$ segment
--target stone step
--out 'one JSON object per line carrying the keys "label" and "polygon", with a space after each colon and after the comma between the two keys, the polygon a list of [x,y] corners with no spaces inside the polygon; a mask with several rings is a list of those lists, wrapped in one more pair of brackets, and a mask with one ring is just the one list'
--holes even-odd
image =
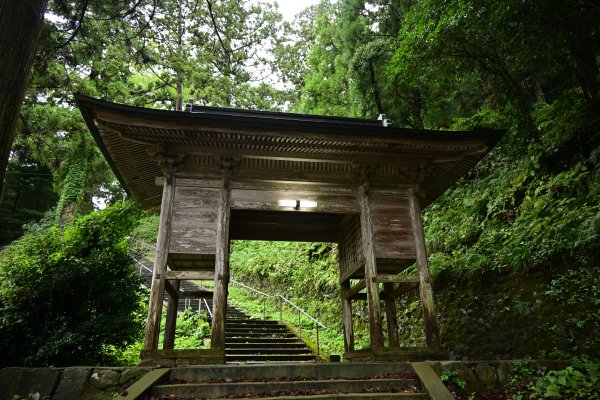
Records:
{"label": "stone step", "polygon": [[250,347],[243,348],[239,347],[232,348],[227,346],[225,350],[226,355],[234,355],[273,354],[308,354],[314,357],[312,350],[307,347],[299,348],[292,348],[276,347],[264,348]]}
{"label": "stone step", "polygon": [[314,354],[239,354],[236,352],[224,355],[227,362],[240,362],[244,361],[251,362],[294,362],[311,361],[315,361],[316,357]]}
{"label": "stone step", "polygon": [[[251,319],[250,316],[244,313],[240,312],[233,312],[229,311],[226,315],[226,319],[227,319],[233,316],[234,317],[242,317],[245,319]],[[209,314],[207,317],[208,318],[212,318]]]}
{"label": "stone step", "polygon": [[[275,397],[260,397],[261,400],[320,400],[343,399],[347,399],[368,400],[372,399],[379,400],[416,400],[429,399],[429,395],[426,393],[374,393],[342,393],[328,394],[306,395],[279,395]],[[219,398],[213,400],[227,400],[231,398]]]}
{"label": "stone step", "polygon": [[275,380],[288,377],[303,378],[307,379],[311,378],[328,379],[340,378],[347,379],[361,378],[395,374],[400,374],[407,377],[416,378],[412,368],[408,362],[395,362],[391,363],[379,362],[354,362],[350,363],[329,363],[299,364],[291,363],[272,365],[267,364],[261,365],[220,365],[192,366],[181,368],[173,368],[170,375],[171,381],[197,381],[201,378],[204,381],[231,379],[262,380]]}
{"label": "stone step", "polygon": [[306,348],[306,344],[300,341],[290,342],[268,343],[260,343],[249,341],[251,342],[235,343],[226,342],[227,349],[255,348],[275,348],[273,347],[280,348],[288,349],[297,348]]}
{"label": "stone step", "polygon": [[266,332],[255,332],[243,331],[235,332],[237,331],[232,332],[225,330],[225,337],[241,337],[254,338],[267,337],[265,338],[274,337],[272,338],[281,337],[297,337],[289,331]]}
{"label": "stone step", "polygon": [[226,325],[225,330],[226,333],[236,334],[240,333],[241,334],[249,333],[270,334],[286,333],[290,333],[289,329],[282,327],[252,327],[232,328]]}
{"label": "stone step", "polygon": [[[228,321],[243,322],[248,320],[249,318],[242,316],[227,316],[226,319],[226,324],[227,322]],[[212,323],[212,319],[211,317],[207,317],[206,320],[209,324]]]}
{"label": "stone step", "polygon": [[418,391],[418,383],[413,379],[385,379],[346,379],[324,380],[303,380],[259,382],[213,383],[190,383],[158,385],[153,388],[152,394],[156,396],[174,396],[178,398],[215,398],[229,396],[255,394],[287,393],[314,391],[316,395],[323,392],[336,393],[388,392],[389,393],[410,391],[414,393]]}
{"label": "stone step", "polygon": [[253,319],[242,319],[238,318],[233,320],[227,319],[226,318],[225,323],[229,322],[233,325],[237,325],[245,327],[246,326],[254,326],[260,328],[275,328],[273,327],[285,328],[287,329],[285,325],[281,324],[277,321],[264,321]]}
{"label": "stone step", "polygon": [[226,337],[225,340],[226,345],[233,343],[250,343],[248,342],[257,343],[304,343],[297,337],[292,335],[291,337],[279,337],[281,338],[273,337]]}
{"label": "stone step", "polygon": [[278,321],[268,320],[258,320],[250,319],[242,320],[234,319],[236,320],[226,319],[226,327],[235,327],[233,328],[242,327],[260,327],[281,326],[285,326],[278,323]]}

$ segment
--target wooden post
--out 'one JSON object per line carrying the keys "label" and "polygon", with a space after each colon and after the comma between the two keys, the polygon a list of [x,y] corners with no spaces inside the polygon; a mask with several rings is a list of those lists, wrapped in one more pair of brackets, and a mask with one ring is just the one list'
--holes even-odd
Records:
{"label": "wooden post", "polygon": [[427,345],[430,349],[435,351],[441,349],[439,338],[439,332],[435,310],[433,293],[425,244],[425,240],[420,211],[420,206],[414,190],[410,188],[409,193],[409,205],[416,251],[416,260],[419,277],[419,289],[423,312],[423,316],[425,327],[425,332]]}
{"label": "wooden post", "polygon": [[[174,296],[170,293],[167,308],[164,337],[163,344],[163,349],[174,349],[174,345],[176,325],[178,306],[179,300],[179,296]],[[175,293],[178,294],[180,285],[180,280],[172,280],[171,283]]]}
{"label": "wooden post", "polygon": [[394,297],[392,296],[393,290],[393,283],[384,283],[385,302],[386,310],[387,327],[389,344],[390,347],[399,347],[398,324],[397,315],[397,311]]}
{"label": "wooden post", "polygon": [[362,248],[365,264],[365,278],[367,293],[367,298],[369,313],[369,318],[371,345],[372,349],[382,348],[384,344],[382,325],[378,284],[376,281],[376,260],[373,245],[372,220],[369,201],[368,188],[368,183],[366,183],[359,188],[359,199],[361,210],[361,226]]}
{"label": "wooden post", "polygon": [[157,247],[153,271],[149,304],[144,345],[144,350],[158,350],[158,344],[166,274],[167,266],[167,260],[171,230],[172,217],[175,194],[175,177],[168,177],[164,180],[157,243]]}
{"label": "wooden post", "polygon": [[214,281],[212,326],[211,337],[211,348],[216,349],[225,349],[225,323],[227,308],[228,287],[229,279],[229,236],[230,214],[230,199],[231,189],[229,179],[225,177],[222,177],[219,198],[219,209],[217,219],[215,268]]}
{"label": "wooden post", "polygon": [[351,300],[347,298],[347,293],[350,287],[350,282],[351,281],[347,280],[341,283],[341,291],[340,289],[342,304],[342,318],[343,322],[344,342],[344,348],[346,352],[354,351],[354,337],[352,315],[352,311]]}

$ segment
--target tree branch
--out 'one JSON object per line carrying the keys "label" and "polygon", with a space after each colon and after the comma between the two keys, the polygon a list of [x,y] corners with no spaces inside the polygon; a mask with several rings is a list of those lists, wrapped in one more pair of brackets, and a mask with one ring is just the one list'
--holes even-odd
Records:
{"label": "tree branch", "polygon": [[231,50],[227,48],[220,34],[212,8],[212,4],[210,0],[206,0],[208,7],[210,17],[213,25],[214,31],[224,52],[227,54],[228,58],[229,58],[231,54]]}
{"label": "tree branch", "polygon": [[89,0],[84,0],[82,7],[81,13],[77,22],[74,30],[68,39],[64,42],[56,47],[56,49],[60,49],[70,44],[70,43],[76,36],[80,30],[82,25],[85,14],[88,8],[89,2]]}

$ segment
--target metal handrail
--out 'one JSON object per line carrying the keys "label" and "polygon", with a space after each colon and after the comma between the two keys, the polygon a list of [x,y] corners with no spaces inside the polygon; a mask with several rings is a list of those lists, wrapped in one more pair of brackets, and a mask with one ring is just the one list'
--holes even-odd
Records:
{"label": "metal handrail", "polygon": [[203,300],[206,306],[209,316],[212,318],[213,316],[212,312],[208,304],[206,299],[204,297]]}
{"label": "metal handrail", "polygon": [[156,250],[156,245],[153,245],[145,242],[141,240],[130,237],[129,236],[128,240],[135,243],[147,248],[147,249],[152,251],[155,252]]}
{"label": "metal handrail", "polygon": [[279,298],[286,302],[293,307],[306,316],[311,320],[319,325],[323,328],[327,328],[322,323],[314,318],[305,311],[299,307],[283,296],[278,294],[274,295],[270,295],[259,290],[255,289],[240,282],[234,281],[236,280],[231,279],[230,282],[245,288],[262,295],[267,298]]}
{"label": "metal handrail", "polygon": [[278,294],[276,295],[270,295],[240,282],[231,279],[230,282],[234,284],[259,294],[264,297],[263,306],[263,318],[267,319],[266,318],[266,300],[271,298],[275,298],[279,299],[279,308],[280,320],[282,320],[282,301],[284,301],[293,307],[298,310],[298,325],[300,339],[302,336],[301,313],[303,314],[315,323],[316,331],[316,340],[317,354],[320,355],[319,327],[326,328],[322,323],[314,318],[305,311],[299,307],[283,296]]}
{"label": "metal handrail", "polygon": [[230,282],[242,287],[243,287],[257,293],[262,295],[265,297],[271,298],[275,296],[273,296],[268,294],[244,284],[244,283],[239,282],[232,279],[230,279]]}
{"label": "metal handrail", "polygon": [[137,258],[133,257],[133,259],[140,267],[140,274],[141,276],[141,272],[142,268],[145,269],[150,272],[153,272],[152,269],[149,268],[139,260]]}

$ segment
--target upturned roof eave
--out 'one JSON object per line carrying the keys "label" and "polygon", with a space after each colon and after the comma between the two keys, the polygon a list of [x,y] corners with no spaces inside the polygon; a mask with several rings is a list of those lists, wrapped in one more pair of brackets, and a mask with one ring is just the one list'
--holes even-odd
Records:
{"label": "upturned roof eave", "polygon": [[95,100],[95,99],[85,96],[79,94],[75,94],[75,100],[81,112],[85,122],[93,138],[109,165],[115,176],[127,194],[128,198],[132,196],[132,193],[127,184],[119,169],[115,163],[106,146],[96,125],[95,124],[92,109],[88,107],[86,103],[89,103],[89,100]]}
{"label": "upturned roof eave", "polygon": [[349,138],[366,135],[373,138],[434,139],[454,140],[458,141],[467,140],[485,140],[488,145],[493,146],[506,130],[478,129],[470,131],[424,130],[390,127],[383,127],[379,121],[354,118],[310,115],[306,114],[282,113],[233,109],[213,107],[195,107],[193,112],[152,109],[114,103],[85,96],[77,93],[74,98],[81,109],[92,107],[113,113],[121,113],[131,118],[138,118],[150,121],[175,122],[201,122],[205,124],[227,127],[255,128],[280,132],[291,131],[321,134],[334,133],[339,136],[345,136]]}
{"label": "upturned roof eave", "polygon": [[[157,121],[164,123],[189,123],[226,129],[259,129],[263,132],[267,131],[273,134],[309,133],[323,138],[336,137],[355,141],[365,136],[374,140],[390,141],[407,140],[456,142],[479,141],[490,150],[506,131],[482,129],[461,132],[424,130],[384,127],[377,121],[337,117],[324,117],[299,114],[264,112],[208,107],[196,108],[197,112],[184,112],[157,110],[112,103],[77,94],[75,98],[90,132],[120,183],[128,195],[135,198],[140,193],[134,193],[123,175],[126,171],[121,171],[112,156],[95,122],[95,115],[99,112],[108,114],[125,116],[129,119],[149,123]],[[485,154],[471,155],[472,165],[476,164]],[[455,173],[450,173],[445,179],[452,177],[454,182],[459,178],[454,177]],[[431,203],[434,199],[427,199],[423,207]],[[441,195],[449,186],[445,188],[434,197]]]}

